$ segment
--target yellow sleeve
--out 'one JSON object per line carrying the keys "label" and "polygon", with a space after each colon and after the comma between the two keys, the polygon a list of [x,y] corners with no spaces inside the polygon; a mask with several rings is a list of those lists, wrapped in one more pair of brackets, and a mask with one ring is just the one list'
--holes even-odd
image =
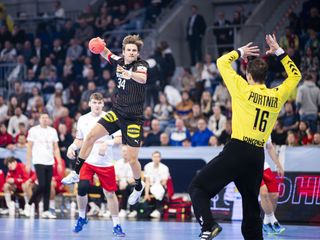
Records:
{"label": "yellow sleeve", "polygon": [[290,95],[294,90],[297,86],[299,82],[301,79],[301,74],[299,70],[295,64],[290,58],[288,55],[284,55],[284,56],[281,61],[281,62],[284,67],[288,77],[286,78],[282,84],[275,88],[277,90],[277,94],[283,104],[288,99]]}
{"label": "yellow sleeve", "polygon": [[235,70],[232,68],[231,63],[237,59],[238,59],[239,55],[238,51],[233,50],[217,59],[217,66],[220,73],[222,77],[231,96],[232,96],[236,95],[239,91],[239,90],[244,88],[248,86],[248,85],[247,81],[237,74]]}

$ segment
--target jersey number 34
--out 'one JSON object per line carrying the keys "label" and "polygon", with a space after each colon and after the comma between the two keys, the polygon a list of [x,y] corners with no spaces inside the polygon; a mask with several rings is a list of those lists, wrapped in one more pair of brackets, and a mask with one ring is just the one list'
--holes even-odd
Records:
{"label": "jersey number 34", "polygon": [[121,78],[118,78],[118,83],[117,87],[119,88],[123,88],[124,91],[125,88],[126,80]]}

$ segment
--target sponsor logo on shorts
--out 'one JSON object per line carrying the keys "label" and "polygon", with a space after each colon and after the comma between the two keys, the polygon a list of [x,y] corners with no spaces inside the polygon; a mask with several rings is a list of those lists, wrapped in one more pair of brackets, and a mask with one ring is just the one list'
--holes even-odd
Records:
{"label": "sponsor logo on shorts", "polygon": [[130,124],[132,125],[128,125],[127,130],[127,135],[132,138],[136,138],[140,137],[141,126],[134,124]]}
{"label": "sponsor logo on shorts", "polygon": [[101,117],[108,122],[114,122],[118,120],[117,116],[116,115],[113,111],[108,111],[105,116]]}

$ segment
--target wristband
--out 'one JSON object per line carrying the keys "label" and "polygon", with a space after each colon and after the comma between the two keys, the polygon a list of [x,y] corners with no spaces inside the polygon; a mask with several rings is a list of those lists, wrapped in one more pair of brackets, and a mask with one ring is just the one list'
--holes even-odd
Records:
{"label": "wristband", "polygon": [[281,48],[279,48],[275,51],[275,55],[278,56],[282,55],[282,54],[286,52]]}
{"label": "wristband", "polygon": [[242,48],[238,48],[238,50],[240,53],[240,57],[242,58],[244,54],[244,50]]}

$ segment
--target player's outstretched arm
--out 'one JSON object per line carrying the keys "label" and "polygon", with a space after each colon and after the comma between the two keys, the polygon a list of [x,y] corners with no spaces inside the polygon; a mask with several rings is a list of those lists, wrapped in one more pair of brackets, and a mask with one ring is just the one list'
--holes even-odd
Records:
{"label": "player's outstretched arm", "polygon": [[217,66],[222,77],[231,95],[234,95],[238,93],[240,89],[241,89],[247,86],[249,84],[239,75],[238,75],[236,71],[232,68],[231,63],[236,60],[240,57],[242,57],[246,59],[248,56],[259,56],[259,48],[256,46],[252,46],[251,42],[246,45],[241,47],[237,50],[234,50],[224,55],[217,59]]}
{"label": "player's outstretched arm", "polygon": [[295,89],[301,79],[301,74],[299,70],[295,64],[285,52],[279,45],[276,38],[275,34],[271,35],[270,34],[266,35],[266,44],[268,44],[269,48],[269,50],[265,53],[268,54],[274,54],[280,57],[282,65],[284,66],[286,72],[288,77],[285,80],[278,88],[277,86],[279,96],[282,98],[282,102],[285,102],[289,96],[291,92]]}

